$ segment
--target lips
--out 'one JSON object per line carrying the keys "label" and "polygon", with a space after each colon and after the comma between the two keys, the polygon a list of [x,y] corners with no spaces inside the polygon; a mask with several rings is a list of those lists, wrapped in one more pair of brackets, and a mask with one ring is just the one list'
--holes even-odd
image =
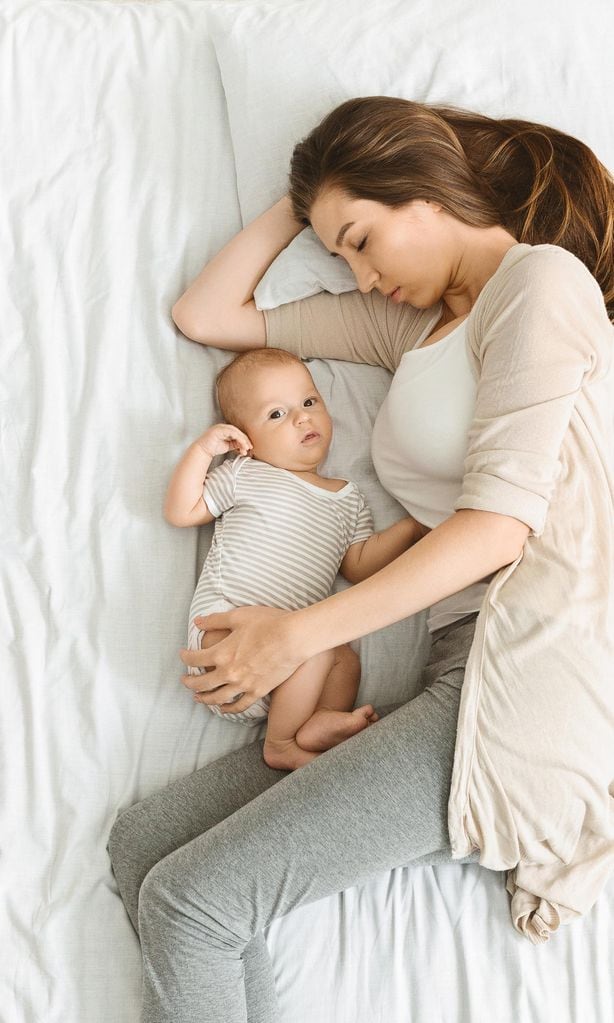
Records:
{"label": "lips", "polygon": [[392,302],[398,303],[400,300],[400,286],[397,288],[392,292],[391,292],[389,296]]}
{"label": "lips", "polygon": [[301,442],[303,444],[310,443],[320,439],[319,433],[312,431],[305,435]]}

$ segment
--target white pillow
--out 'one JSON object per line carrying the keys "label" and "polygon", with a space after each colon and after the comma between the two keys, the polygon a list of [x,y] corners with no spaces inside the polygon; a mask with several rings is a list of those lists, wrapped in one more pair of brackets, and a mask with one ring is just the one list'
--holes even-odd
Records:
{"label": "white pillow", "polygon": [[288,302],[313,295],[323,290],[337,294],[357,289],[356,280],[349,266],[343,259],[331,257],[310,227],[306,228],[277,257],[266,272],[254,291],[254,297],[258,310],[271,309]]}
{"label": "white pillow", "polygon": [[[363,6],[362,0],[311,0],[279,7],[259,1],[211,5],[209,23],[225,90],[236,163],[238,195],[244,225],[255,218],[287,192],[290,158],[294,145],[334,107],[354,95],[394,95],[432,103],[447,103],[496,116],[518,116],[559,127],[589,144],[605,164],[614,167],[614,122],[607,97],[614,95],[614,64],[610,46],[614,33],[614,7],[609,0],[589,0],[583,5],[555,0],[517,0],[512,4],[491,4],[483,0],[413,0],[384,0]],[[259,308],[270,308],[325,289],[337,293],[357,286],[349,269],[340,259],[333,260],[311,232],[303,231],[275,261],[255,292]]]}

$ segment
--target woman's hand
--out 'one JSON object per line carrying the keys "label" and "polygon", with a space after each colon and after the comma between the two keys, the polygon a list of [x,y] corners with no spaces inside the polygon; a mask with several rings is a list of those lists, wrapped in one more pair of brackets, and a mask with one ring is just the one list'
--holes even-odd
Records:
{"label": "woman's hand", "polygon": [[[211,647],[199,650],[180,650],[180,658],[186,666],[208,669],[204,675],[183,675],[181,681],[189,689],[200,694],[200,702],[217,705],[223,713],[243,711],[264,695],[286,680],[307,658],[300,654],[290,628],[294,613],[268,607],[251,606],[195,618],[196,625],[204,629],[232,630],[229,636]],[[232,702],[237,694],[243,694],[236,702]]]}

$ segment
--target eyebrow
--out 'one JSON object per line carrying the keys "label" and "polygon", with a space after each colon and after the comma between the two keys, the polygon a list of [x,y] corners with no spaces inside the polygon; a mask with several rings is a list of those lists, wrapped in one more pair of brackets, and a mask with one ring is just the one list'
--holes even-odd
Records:
{"label": "eyebrow", "polygon": [[[345,234],[349,228],[353,226],[355,222],[348,222],[342,226],[338,234],[335,244],[339,246],[342,244]],[[337,257],[338,253],[332,252],[330,256]]]}

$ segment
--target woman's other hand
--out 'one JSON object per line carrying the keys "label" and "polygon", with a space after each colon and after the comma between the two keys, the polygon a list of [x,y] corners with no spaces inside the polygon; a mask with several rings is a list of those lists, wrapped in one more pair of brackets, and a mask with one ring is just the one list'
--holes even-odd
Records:
{"label": "woman's other hand", "polygon": [[[180,658],[186,666],[206,669],[206,673],[199,675],[185,675],[180,679],[186,687],[199,694],[199,702],[217,705],[222,712],[241,712],[287,679],[308,658],[301,655],[292,639],[290,625],[294,613],[270,607],[251,606],[194,618],[200,629],[230,630],[230,634],[218,643],[203,650],[180,650]],[[238,694],[243,694],[236,702],[232,702]]]}

